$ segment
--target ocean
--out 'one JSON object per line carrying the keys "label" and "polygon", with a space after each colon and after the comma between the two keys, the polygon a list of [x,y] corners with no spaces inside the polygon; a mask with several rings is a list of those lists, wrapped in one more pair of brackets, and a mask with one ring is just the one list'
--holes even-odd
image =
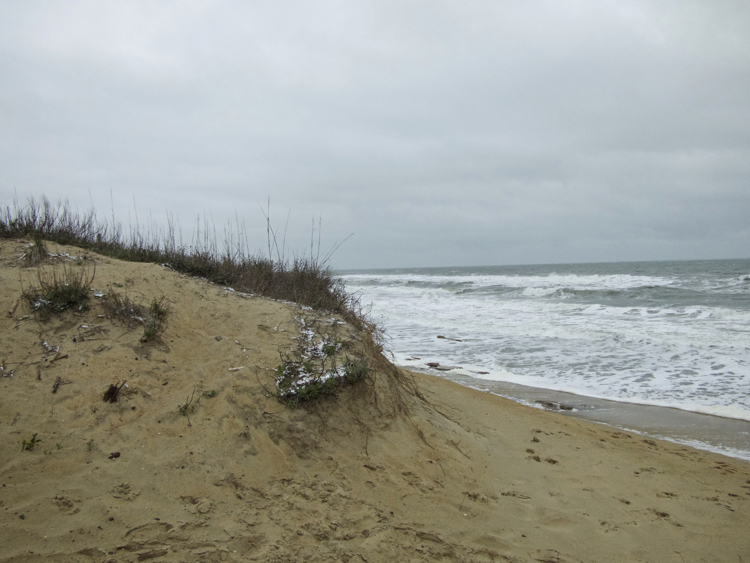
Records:
{"label": "ocean", "polygon": [[342,271],[337,272],[386,331],[387,345],[397,364],[412,370],[427,372],[529,404],[746,459],[750,459],[750,260],[712,260],[708,261],[682,261]]}

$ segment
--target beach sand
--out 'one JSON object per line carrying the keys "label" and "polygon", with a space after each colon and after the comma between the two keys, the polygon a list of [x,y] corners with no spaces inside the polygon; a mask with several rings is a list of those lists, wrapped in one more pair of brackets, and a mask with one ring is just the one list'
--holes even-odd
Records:
{"label": "beach sand", "polygon": [[[78,269],[96,264],[95,290],[118,292],[143,305],[164,296],[171,312],[161,340],[143,344],[141,325],[129,326],[105,317],[94,296],[89,312],[69,312],[40,323],[19,298],[22,290],[35,282],[36,270],[19,261],[29,241],[0,241],[0,361],[4,362],[0,388],[0,561],[181,561],[358,561],[750,562],[750,463],[535,409],[430,376],[399,371],[380,358],[365,336],[344,325],[339,332],[352,355],[368,355],[374,370],[369,381],[307,406],[289,409],[270,396],[280,355],[293,347],[299,315],[315,316],[297,306],[238,294],[153,264],[128,263],[49,243],[49,252],[88,257]],[[115,404],[102,401],[108,386],[127,381]],[[22,448],[35,435],[40,440],[31,451]]]}

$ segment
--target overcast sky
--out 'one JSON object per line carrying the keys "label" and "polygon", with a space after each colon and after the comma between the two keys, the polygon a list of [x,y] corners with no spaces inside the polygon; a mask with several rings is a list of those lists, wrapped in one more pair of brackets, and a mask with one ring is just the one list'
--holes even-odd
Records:
{"label": "overcast sky", "polygon": [[177,217],[185,239],[199,216],[221,228],[238,216],[258,250],[266,247],[264,209],[270,196],[272,225],[286,234],[287,254],[309,252],[312,220],[322,219],[322,252],[353,233],[332,258],[334,268],[445,266],[750,257],[750,3],[743,1],[499,1],[204,1],[0,1],[0,204],[32,195],[67,200],[81,211],[94,207],[103,218],[115,214],[118,221],[165,224],[168,212]]}

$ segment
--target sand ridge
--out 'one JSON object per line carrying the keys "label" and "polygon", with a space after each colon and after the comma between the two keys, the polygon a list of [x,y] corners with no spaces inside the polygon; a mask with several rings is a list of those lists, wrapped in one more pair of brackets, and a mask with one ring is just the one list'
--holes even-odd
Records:
{"label": "sand ridge", "polygon": [[[19,259],[29,241],[12,240],[0,242],[0,361],[6,362],[0,382],[0,560],[14,561],[750,561],[750,464],[740,461],[533,409],[430,376],[400,372],[383,362],[365,336],[346,326],[340,333],[352,354],[369,355],[375,369],[369,381],[311,406],[289,409],[269,395],[281,353],[294,348],[299,315],[313,315],[297,306],[235,293],[156,265],[127,263],[48,242],[53,261],[97,265],[93,289],[120,292],[142,305],[164,296],[172,312],[160,342],[141,343],[142,327],[104,318],[94,296],[88,312],[68,312],[45,323],[38,322],[19,298],[36,273]],[[109,384],[127,382],[115,404],[101,399]],[[21,449],[34,433],[41,440],[30,452]],[[416,396],[407,384],[414,379],[420,394]]]}

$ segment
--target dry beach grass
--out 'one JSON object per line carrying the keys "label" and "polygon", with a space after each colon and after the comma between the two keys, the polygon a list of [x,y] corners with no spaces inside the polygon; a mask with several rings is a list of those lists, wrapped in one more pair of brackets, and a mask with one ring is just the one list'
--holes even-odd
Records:
{"label": "dry beach grass", "polygon": [[[30,264],[25,258],[31,239],[10,235],[0,242],[0,362],[0,561],[370,561],[712,561],[750,562],[750,463],[532,409],[433,377],[402,372],[386,361],[364,321],[352,321],[351,312],[311,308],[236,291],[148,261],[127,262],[86,249],[44,241],[48,254]],[[365,361],[369,370],[359,381],[291,409],[273,397],[281,358],[299,349],[301,319],[318,332],[318,340],[340,344],[341,356]],[[97,267],[86,307],[72,308],[41,319],[21,294],[38,280],[38,268],[63,268]],[[117,295],[120,309],[144,312],[156,301],[168,309],[168,316],[157,337],[144,340],[144,324],[118,314],[106,295]],[[112,384],[120,389],[112,403],[103,399]]]}

